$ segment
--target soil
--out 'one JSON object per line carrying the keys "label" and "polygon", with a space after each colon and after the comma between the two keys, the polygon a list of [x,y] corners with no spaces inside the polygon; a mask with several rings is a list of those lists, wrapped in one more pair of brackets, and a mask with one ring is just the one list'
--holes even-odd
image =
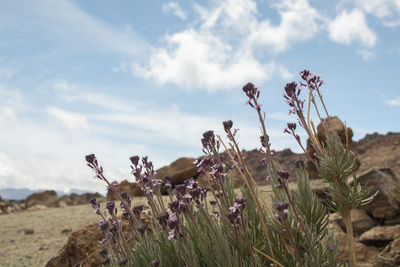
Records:
{"label": "soil", "polygon": [[12,213],[0,216],[0,266],[13,266],[17,267],[26,266],[44,266],[47,261],[56,254],[68,239],[69,233],[73,230],[79,228],[80,225],[96,221],[98,216],[93,213],[93,209],[88,205],[78,205],[76,206],[69,206],[57,208],[47,208],[42,210]]}

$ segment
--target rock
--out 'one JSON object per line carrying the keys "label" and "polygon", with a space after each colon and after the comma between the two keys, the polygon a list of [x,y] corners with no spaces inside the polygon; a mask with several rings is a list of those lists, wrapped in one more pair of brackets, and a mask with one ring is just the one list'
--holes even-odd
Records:
{"label": "rock", "polygon": [[43,192],[31,194],[26,198],[25,203],[26,208],[28,208],[38,204],[47,206],[48,207],[56,207],[57,205],[57,196],[56,192],[52,190],[48,190]]}
{"label": "rock", "polygon": [[376,244],[379,246],[383,243],[387,243],[395,239],[400,238],[400,225],[395,225],[393,226],[378,226],[374,227],[366,232],[365,232],[360,236],[359,241],[368,244]]}
{"label": "rock", "polygon": [[30,207],[25,210],[31,212],[33,211],[36,211],[45,209],[48,208],[44,205],[38,204],[35,205]]}
{"label": "rock", "polygon": [[[317,136],[322,145],[326,143],[326,137],[329,132],[336,132],[340,139],[343,144],[346,144],[346,129],[345,125],[337,116],[327,118],[324,122],[326,123],[327,127],[324,126],[323,123],[320,123],[317,128]],[[311,179],[315,179],[319,178],[319,174],[313,163],[308,159],[306,163],[307,170]],[[307,146],[306,148],[307,152],[313,159],[318,160],[315,154],[315,150],[310,139],[307,139]],[[347,127],[348,131],[348,137],[349,145],[353,144],[352,143],[353,132],[351,128]]]}
{"label": "rock", "polygon": [[61,232],[63,234],[68,234],[73,231],[72,230],[71,228],[64,228],[66,229],[62,229]]}
{"label": "rock", "polygon": [[30,235],[34,234],[34,229],[26,228],[28,229],[25,229],[23,230],[25,235]]}
{"label": "rock", "polygon": [[[353,226],[353,229],[354,233],[358,233],[359,234],[364,232],[370,229],[376,225],[374,220],[370,217],[367,214],[364,210],[360,209],[352,209],[351,212],[351,218]],[[332,221],[338,223],[342,229],[345,229],[345,224],[342,217],[336,213],[334,213],[330,215],[330,221]]]}
{"label": "rock", "polygon": [[[70,236],[67,242],[61,249],[56,257],[54,257],[47,262],[45,266],[48,267],[67,267],[74,266],[76,263],[84,261],[85,266],[101,266],[101,259],[99,255],[95,251],[100,248],[99,241],[103,239],[103,235],[102,232],[96,223],[92,223],[83,226],[79,229],[73,232]],[[88,258],[89,254],[92,256]]]}
{"label": "rock", "polygon": [[[368,246],[355,240],[354,243],[354,247],[356,256],[356,260],[358,264],[357,266],[366,266],[370,267],[375,266],[375,259],[379,252],[378,248],[372,246]],[[330,223],[329,226],[330,233],[333,233],[334,240],[337,240],[338,248],[341,253],[341,259],[345,261],[349,261],[349,250],[347,242],[346,234],[337,223]]]}
{"label": "rock", "polygon": [[127,181],[127,180],[123,180],[119,185],[120,192],[114,192],[108,191],[107,194],[107,199],[108,201],[115,200],[119,200],[119,194],[123,192],[127,192],[131,197],[140,196],[144,196],[144,194],[142,190],[139,187],[137,183],[132,183]]}
{"label": "rock", "polygon": [[165,177],[163,176],[169,175],[171,178],[171,183],[173,186],[179,184],[183,183],[184,181],[193,177],[194,178],[196,178],[200,175],[198,174],[196,165],[193,162],[196,160],[193,158],[179,158],[179,159],[175,161],[168,166],[163,167],[157,170],[156,173],[156,178],[161,180]]}
{"label": "rock", "polygon": [[[101,266],[101,258],[98,252],[105,246],[99,243],[103,238],[103,233],[96,222],[79,227],[81,228],[71,233],[67,242],[61,249],[58,255],[52,258],[46,263],[46,267],[67,267],[73,266],[78,263],[82,263],[82,266],[92,266],[94,267]],[[141,220],[145,223],[149,225],[153,223],[151,215],[146,214],[150,207],[144,206],[141,216]],[[126,220],[122,220],[122,231],[127,239],[131,232],[131,228]],[[122,217],[118,216],[116,217],[119,219]]]}
{"label": "rock", "polygon": [[392,171],[391,169],[385,168],[373,168],[363,173],[358,176],[358,182],[362,185],[368,185],[373,187],[378,193],[375,197],[372,202],[366,205],[359,207],[372,214],[373,218],[389,219],[394,218],[400,211],[398,203],[394,197],[392,192],[393,188],[399,187],[399,180]]}

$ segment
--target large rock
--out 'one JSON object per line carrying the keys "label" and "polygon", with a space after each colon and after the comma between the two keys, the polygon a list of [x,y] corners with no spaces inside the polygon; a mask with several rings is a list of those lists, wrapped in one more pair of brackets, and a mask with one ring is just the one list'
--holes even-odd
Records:
{"label": "large rock", "polygon": [[[330,117],[325,120],[326,128],[321,122],[317,128],[317,137],[323,146],[326,142],[327,134],[333,132],[337,133],[342,143],[346,145],[346,129],[345,125],[338,117],[334,116],[335,117]],[[310,177],[310,179],[315,179],[319,178],[319,174],[317,170],[312,162],[308,160],[306,164]],[[315,154],[315,150],[310,139],[307,139],[307,145],[306,149],[309,155],[315,160],[318,160]],[[348,133],[348,140],[350,146],[352,143],[353,132],[351,128],[347,127]]]}
{"label": "large rock", "polygon": [[102,195],[96,192],[97,193],[90,193],[80,194],[71,193],[71,194],[59,197],[58,202],[58,206],[65,206],[87,204],[91,198],[98,198],[102,197]]}
{"label": "large rock", "polygon": [[101,249],[101,245],[99,245],[99,241],[103,240],[103,234],[99,227],[97,223],[92,223],[83,226],[79,229],[73,232],[70,236],[67,242],[59,252],[59,255],[49,260],[45,266],[48,267],[71,267],[78,263],[84,262],[84,266],[101,266],[101,257],[95,252]]}
{"label": "large rock", "polygon": [[400,225],[395,225],[393,226],[377,226],[365,232],[360,236],[359,241],[365,243],[369,244],[373,244],[375,243],[379,245],[382,243],[389,242],[395,239],[400,238]]}
{"label": "large rock", "polygon": [[[379,252],[378,248],[372,246],[368,246],[362,243],[355,240],[354,243],[354,248],[357,262],[357,266],[362,267],[371,267],[375,266],[376,258]],[[340,226],[333,221],[329,226],[330,233],[332,233],[334,238],[337,242],[338,248],[341,253],[341,259],[345,261],[349,261],[349,246],[348,248],[346,233],[342,230]]]}
{"label": "large rock", "polygon": [[[370,229],[376,225],[374,220],[370,217],[368,215],[365,210],[359,209],[352,209],[351,212],[351,220],[353,225],[353,229],[354,233],[359,234],[364,232]],[[340,225],[342,229],[345,229],[345,224],[342,217],[336,213],[334,213],[330,215],[330,221],[336,222],[339,226]]]}
{"label": "large rock", "polygon": [[[101,266],[101,257],[98,252],[105,246],[99,243],[103,238],[103,233],[96,222],[79,227],[81,228],[72,232],[66,244],[60,250],[57,256],[53,257],[46,263],[45,267],[71,267],[78,263],[84,264],[81,266],[89,266],[94,267]],[[145,205],[141,214],[141,219],[145,224],[150,225],[154,224],[153,218],[147,212],[150,208]],[[129,223],[123,219],[121,224],[122,226],[122,232],[128,240],[131,230]],[[116,219],[122,219],[119,214]]]}
{"label": "large rock", "polygon": [[49,191],[44,191],[39,193],[35,193],[30,195],[26,198],[25,203],[26,208],[28,208],[37,205],[43,205],[49,207],[57,207],[58,205],[58,200],[56,192],[52,190],[47,190]]}
{"label": "large rock", "polygon": [[397,238],[378,256],[378,258],[380,265],[378,266],[387,267],[396,267],[400,266],[400,238]]}
{"label": "large rock", "polygon": [[200,175],[198,174],[196,165],[193,162],[196,160],[193,158],[180,158],[169,165],[161,168],[156,171],[156,178],[161,179],[165,178],[164,177],[164,176],[169,175],[171,178],[171,184],[174,185],[180,184],[184,182],[184,181],[193,177],[194,178],[196,178]]}
{"label": "large rock", "polygon": [[390,219],[395,217],[400,211],[398,202],[393,195],[393,189],[398,187],[400,182],[398,177],[393,173],[391,169],[383,168],[377,169],[376,167],[365,172],[358,176],[358,181],[361,185],[372,186],[374,190],[378,190],[378,194],[375,197],[372,202],[367,205],[359,207],[370,213],[373,217],[383,219]]}
{"label": "large rock", "polygon": [[118,192],[114,192],[108,191],[107,194],[107,200],[119,200],[119,194],[123,192],[127,192],[131,197],[140,196],[144,196],[144,195],[143,191],[139,188],[138,184],[133,182],[132,183],[127,181],[126,179],[119,184],[119,187],[120,191]]}

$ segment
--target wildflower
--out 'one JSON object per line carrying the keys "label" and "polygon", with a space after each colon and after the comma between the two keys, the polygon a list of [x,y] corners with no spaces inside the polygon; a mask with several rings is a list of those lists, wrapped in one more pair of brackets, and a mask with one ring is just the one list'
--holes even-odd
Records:
{"label": "wildflower", "polygon": [[271,182],[272,180],[272,178],[271,177],[267,175],[266,180],[267,182]]}
{"label": "wildflower", "polygon": [[157,217],[157,219],[162,226],[166,226],[168,218],[169,218],[169,216],[168,212],[164,211],[166,212],[161,212]]}
{"label": "wildflower", "polygon": [[142,205],[138,205],[133,207],[132,212],[133,212],[135,216],[140,218],[140,216],[143,210],[144,206]]}
{"label": "wildflower", "polygon": [[90,164],[95,164],[96,158],[94,154],[89,154],[91,155],[86,155],[85,157],[86,161]]}
{"label": "wildflower", "polygon": [[304,161],[302,160],[296,160],[294,164],[297,169],[299,169],[305,166]]}
{"label": "wildflower", "polygon": [[113,216],[114,215],[115,203],[114,201],[111,201],[107,203],[106,206],[106,207],[110,214],[111,215]]}
{"label": "wildflower", "polygon": [[154,259],[151,263],[150,261],[150,266],[154,267],[158,267],[160,263],[160,260],[158,258]]}
{"label": "wildflower", "polygon": [[135,167],[138,165],[140,157],[139,159],[139,156],[133,156],[129,158],[132,163]]}
{"label": "wildflower", "polygon": [[249,82],[244,86],[242,88],[243,92],[251,99],[256,97],[257,99],[259,95],[258,89],[253,83]]}
{"label": "wildflower", "polygon": [[141,224],[141,225],[137,227],[137,230],[142,234],[144,234],[147,228],[147,224]]}
{"label": "wildflower", "polygon": [[283,212],[283,210],[286,210],[289,206],[290,205],[286,202],[277,202],[276,204],[275,202],[275,207],[279,212]]}
{"label": "wildflower", "polygon": [[289,178],[290,174],[288,171],[282,170],[278,170],[278,174],[283,180],[287,180]]}
{"label": "wildflower", "polygon": [[127,258],[123,258],[119,260],[118,263],[120,266],[126,265],[128,261],[128,259]]}
{"label": "wildflower", "polygon": [[230,120],[226,121],[224,121],[223,124],[225,132],[226,132],[228,133],[231,129],[233,125],[233,122]]}
{"label": "wildflower", "polygon": [[210,205],[214,206],[215,204],[216,206],[216,201],[215,200],[211,200],[209,201]]}

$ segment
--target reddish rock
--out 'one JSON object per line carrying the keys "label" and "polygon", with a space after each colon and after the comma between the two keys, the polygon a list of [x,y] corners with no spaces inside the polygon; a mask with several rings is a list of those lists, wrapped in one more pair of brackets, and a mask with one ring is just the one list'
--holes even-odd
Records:
{"label": "reddish rock", "polygon": [[175,161],[168,166],[163,167],[157,170],[156,173],[156,178],[163,180],[164,176],[169,175],[171,178],[171,184],[174,185],[180,184],[184,182],[184,181],[193,177],[194,178],[196,178],[200,175],[198,174],[196,165],[193,162],[197,159],[191,158],[179,158],[179,159]]}
{"label": "reddish rock", "polygon": [[365,232],[359,237],[360,242],[371,244],[376,243],[388,242],[398,238],[400,238],[400,225],[395,225],[393,226],[378,226],[374,227],[366,232]]}
{"label": "reddish rock", "polygon": [[394,218],[400,211],[399,206],[397,201],[393,195],[393,188],[399,187],[399,178],[395,175],[391,169],[383,168],[377,169],[376,167],[365,172],[358,176],[358,182],[362,185],[367,185],[373,187],[374,191],[378,191],[378,193],[375,197],[372,202],[366,205],[359,207],[372,214],[374,218],[389,219]]}
{"label": "reddish rock", "polygon": [[[367,214],[364,210],[360,209],[355,209],[351,210],[351,220],[353,225],[353,229],[354,233],[362,233],[370,229],[376,225],[374,220],[370,217]],[[342,217],[336,213],[334,213],[330,215],[330,221],[336,222],[339,226],[340,225],[342,229],[345,229],[345,224]]]}
{"label": "reddish rock", "polygon": [[58,201],[57,195],[55,191],[51,190],[50,190],[42,192],[31,194],[26,198],[25,203],[26,208],[33,207],[31,206],[38,205],[43,205],[47,207],[57,207],[58,205],[57,201]]}
{"label": "reddish rock", "polygon": [[140,196],[144,196],[144,195],[143,191],[139,188],[138,184],[134,182],[128,182],[126,179],[119,184],[119,187],[120,191],[118,192],[107,192],[107,200],[119,200],[119,194],[123,192],[127,192],[131,197]]}
{"label": "reddish rock", "polygon": [[[321,122],[317,128],[317,137],[321,144],[325,144],[327,135],[330,132],[336,132],[340,139],[343,144],[346,144],[346,129],[345,125],[338,117],[334,116],[335,117],[330,117],[325,120],[326,128]],[[306,164],[308,173],[309,173],[311,179],[315,179],[319,178],[319,174],[317,170],[312,162],[308,160]],[[307,140],[307,145],[306,149],[308,153],[313,159],[317,160],[314,147],[313,147],[310,139]],[[348,133],[348,140],[350,146],[352,143],[353,131],[347,127]]]}
{"label": "reddish rock", "polygon": [[49,260],[45,266],[48,267],[68,267],[73,266],[78,263],[84,261],[85,266],[101,266],[101,259],[96,250],[100,249],[99,241],[103,239],[103,235],[102,232],[96,223],[90,223],[92,224],[85,225],[71,234],[67,242],[59,252],[59,255]]}
{"label": "reddish rock", "polygon": [[[354,242],[354,246],[357,264],[357,266],[362,267],[371,267],[375,266],[376,258],[379,252],[379,249],[373,246],[368,246],[362,243],[355,240]],[[333,233],[333,237],[337,242],[338,248],[341,253],[341,259],[345,261],[349,261],[349,247],[348,247],[346,234],[337,223],[330,223],[329,227],[330,233]]]}

